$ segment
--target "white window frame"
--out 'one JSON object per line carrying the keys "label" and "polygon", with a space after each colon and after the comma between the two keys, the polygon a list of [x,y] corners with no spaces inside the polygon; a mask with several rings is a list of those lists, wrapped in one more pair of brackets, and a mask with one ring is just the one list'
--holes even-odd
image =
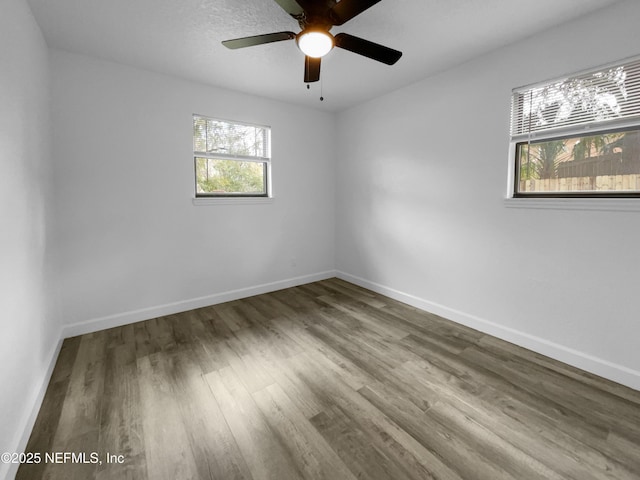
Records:
{"label": "white window frame", "polygon": [[[192,114],[192,120],[194,124],[197,119],[201,119],[225,123],[232,126],[245,126],[263,129],[267,137],[265,140],[266,144],[264,155],[246,155],[204,152],[196,150],[195,134],[193,137],[193,158],[194,192],[193,205],[200,205],[248,204],[261,203],[270,203],[273,198],[272,194],[271,171],[271,127],[269,126],[212,117],[200,114]],[[231,193],[217,194],[199,193],[197,186],[197,158],[207,158],[217,160],[229,160],[243,162],[249,161],[263,164],[264,168],[264,193],[250,193],[246,194],[242,193],[235,194]]]}
{"label": "white window frame", "polygon": [[[640,130],[640,57],[634,57],[587,70],[564,77],[516,88],[512,92],[511,123],[511,134],[509,154],[508,182],[506,200],[506,205],[510,207],[612,210],[625,210],[640,211],[640,190],[625,192],[608,191],[603,193],[593,192],[552,192],[546,193],[518,192],[519,169],[517,155],[517,145],[520,143],[545,141],[613,132],[624,129]],[[626,87],[623,113],[596,118],[593,112],[579,111],[568,120],[547,125],[543,122],[532,125],[532,109],[527,117],[523,112],[523,96],[531,94],[530,110],[535,100],[534,94],[547,87],[551,89],[556,86],[583,79],[589,80],[605,72],[610,72],[624,66]]]}

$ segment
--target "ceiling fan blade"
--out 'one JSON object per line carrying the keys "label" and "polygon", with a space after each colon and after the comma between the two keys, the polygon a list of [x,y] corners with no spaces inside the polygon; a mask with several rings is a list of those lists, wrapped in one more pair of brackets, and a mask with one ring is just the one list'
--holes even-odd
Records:
{"label": "ceiling fan blade", "polygon": [[390,48],[367,40],[344,33],[339,33],[334,37],[336,46],[383,63],[390,65],[394,64],[402,57],[402,52]]}
{"label": "ceiling fan blade", "polygon": [[240,38],[223,41],[222,44],[229,49],[235,49],[248,47],[258,45],[275,42],[294,39],[296,35],[292,32],[284,31],[285,32],[280,32],[260,35]]}
{"label": "ceiling fan blade", "polygon": [[315,82],[319,80],[320,76],[321,58],[316,58],[305,56],[305,63],[304,82],[307,83]]}
{"label": "ceiling fan blade", "polygon": [[329,12],[331,18],[335,25],[341,25],[353,18],[377,3],[382,0],[342,0],[333,7]]}
{"label": "ceiling fan blade", "polygon": [[278,5],[289,14],[295,18],[303,14],[304,10],[302,6],[295,0],[274,0]]}

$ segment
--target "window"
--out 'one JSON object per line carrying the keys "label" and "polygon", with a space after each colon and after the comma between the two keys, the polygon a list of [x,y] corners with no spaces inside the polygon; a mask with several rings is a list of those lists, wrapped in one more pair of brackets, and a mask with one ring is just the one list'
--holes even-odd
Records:
{"label": "window", "polygon": [[640,196],[640,59],[622,62],[565,78],[512,90],[511,139],[514,166],[513,197],[629,197]]}
{"label": "window", "polygon": [[193,131],[196,197],[269,197],[270,150],[270,127],[252,125],[209,118],[198,115],[193,115]]}

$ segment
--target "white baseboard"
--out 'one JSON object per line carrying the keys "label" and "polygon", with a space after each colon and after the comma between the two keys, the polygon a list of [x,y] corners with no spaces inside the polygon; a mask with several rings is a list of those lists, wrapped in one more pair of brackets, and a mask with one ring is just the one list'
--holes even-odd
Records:
{"label": "white baseboard", "polygon": [[[31,405],[31,409],[21,423],[21,428],[17,432],[22,432],[19,437],[14,442],[15,447],[11,452],[24,452],[26,448],[47,390],[53,371],[63,343],[63,338],[60,337],[51,352],[48,358],[48,364],[43,376],[39,383],[39,387],[34,397],[24,404]],[[8,464],[0,463],[0,478],[14,479],[20,464]]]}
{"label": "white baseboard", "polygon": [[640,391],[640,372],[632,369],[556,343],[545,339],[456,310],[394,289],[341,271],[335,271],[337,277],[420,309],[430,312],[479,331],[488,334],[578,368]]}
{"label": "white baseboard", "polygon": [[130,311],[84,321],[64,326],[62,332],[62,339],[94,332],[154,318],[226,302],[283,289],[330,278],[337,274],[334,270],[311,274],[253,286],[185,300],[177,302]]}

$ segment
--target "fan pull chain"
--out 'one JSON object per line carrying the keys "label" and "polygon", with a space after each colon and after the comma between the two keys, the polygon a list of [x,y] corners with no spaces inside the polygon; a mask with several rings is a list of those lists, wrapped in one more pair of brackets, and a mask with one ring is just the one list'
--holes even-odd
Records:
{"label": "fan pull chain", "polygon": [[[319,99],[321,102],[324,101],[323,90],[323,81],[321,77],[319,81],[320,85],[320,97]],[[311,88],[309,83],[306,84],[306,89],[309,90]]]}

